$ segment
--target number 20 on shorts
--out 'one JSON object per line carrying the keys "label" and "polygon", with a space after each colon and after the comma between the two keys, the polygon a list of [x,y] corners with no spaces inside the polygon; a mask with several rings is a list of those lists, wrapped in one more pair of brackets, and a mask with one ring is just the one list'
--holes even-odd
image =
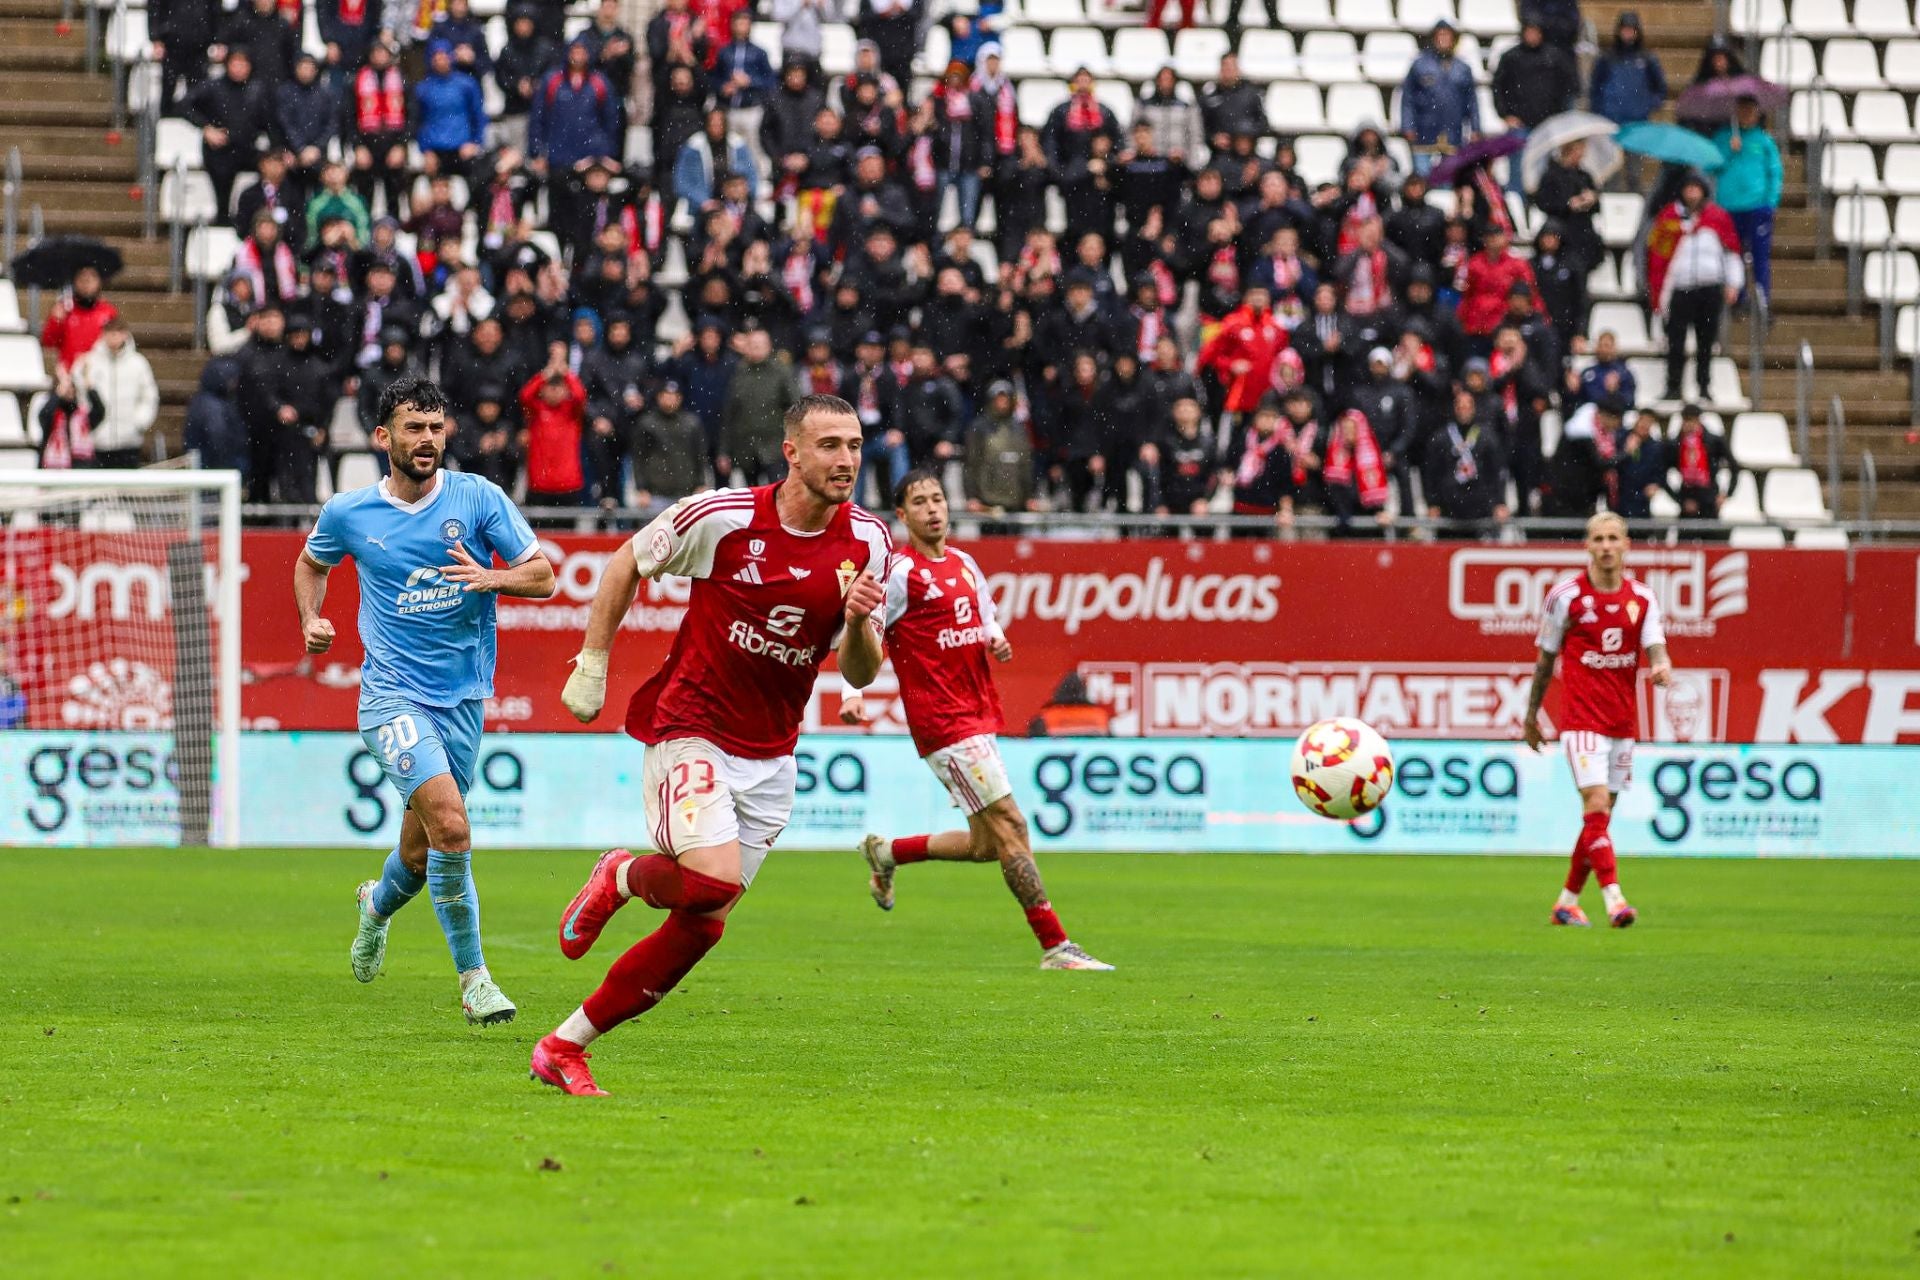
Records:
{"label": "number 20 on shorts", "polygon": [[379,749],[384,757],[391,762],[400,752],[413,748],[419,742],[419,734],[414,718],[411,714],[404,714],[397,717],[390,723],[379,727],[377,736]]}

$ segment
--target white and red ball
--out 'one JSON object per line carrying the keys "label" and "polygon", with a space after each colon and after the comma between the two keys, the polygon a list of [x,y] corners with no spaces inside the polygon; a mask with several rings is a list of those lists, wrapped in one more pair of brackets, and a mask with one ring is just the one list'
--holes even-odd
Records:
{"label": "white and red ball", "polygon": [[1379,807],[1393,787],[1394,767],[1391,751],[1383,736],[1359,719],[1342,717],[1318,722],[1303,733],[1294,747],[1290,770],[1294,790],[1304,805],[1319,816],[1345,821],[1355,819]]}

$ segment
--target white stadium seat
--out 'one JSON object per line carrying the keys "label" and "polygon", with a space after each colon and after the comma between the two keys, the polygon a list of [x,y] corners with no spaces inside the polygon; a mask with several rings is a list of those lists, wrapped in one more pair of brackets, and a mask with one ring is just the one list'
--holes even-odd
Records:
{"label": "white stadium seat", "polygon": [[853,70],[857,40],[851,27],[845,24],[829,23],[822,26],[822,49],[820,59],[821,69],[829,75],[849,75]]}
{"label": "white stadium seat", "polygon": [[33,336],[22,334],[0,335],[0,391],[19,392],[32,392],[44,389],[50,385],[40,345]]}
{"label": "white stadium seat", "polygon": [[1350,135],[1363,125],[1371,125],[1384,131],[1386,127],[1386,113],[1379,89],[1371,84],[1338,84],[1328,90],[1326,102],[1326,118],[1329,127],[1341,133]]}
{"label": "white stadium seat", "polygon": [[1889,235],[1903,247],[1911,249],[1920,248],[1920,198],[1907,197],[1897,201],[1892,225]]}
{"label": "white stadium seat", "polygon": [[1796,34],[1814,38],[1848,37],[1854,34],[1853,24],[1849,22],[1843,6],[1828,0],[1792,0],[1789,12],[1789,23]]}
{"label": "white stadium seat", "polygon": [[[1710,371],[1710,385],[1699,399],[1723,410],[1743,411],[1751,407],[1751,402],[1743,388],[1738,364],[1733,358],[1723,355],[1714,357]],[[1693,377],[1689,366],[1688,379]]]}
{"label": "white stadium seat", "polygon": [[1811,42],[1801,37],[1775,37],[1764,40],[1758,65],[1758,75],[1791,88],[1811,88],[1817,76],[1815,51]]}
{"label": "white stadium seat", "polygon": [[1890,194],[1902,196],[1920,194],[1920,154],[1920,143],[1906,142],[1890,145],[1885,153],[1886,163],[1886,176],[1885,185]]}
{"label": "white stadium seat", "polygon": [[1850,541],[1845,530],[1837,527],[1812,527],[1797,529],[1793,534],[1792,545],[1797,550],[1832,551],[1846,551]]}
{"label": "white stadium seat", "polygon": [[1336,29],[1338,24],[1334,17],[1331,0],[1279,0],[1280,27],[1290,31],[1327,30]]}
{"label": "white stadium seat", "polygon": [[1048,117],[1056,107],[1067,100],[1069,93],[1066,83],[1057,79],[1029,78],[1019,82],[1016,89],[1016,104],[1021,123],[1037,128],[1044,126]]}
{"label": "white stadium seat", "polygon": [[1602,193],[1597,227],[1607,247],[1624,248],[1631,245],[1640,222],[1644,206],[1644,197],[1631,193]]}
{"label": "white stadium seat", "polygon": [[1294,37],[1286,31],[1257,30],[1244,33],[1239,51],[1242,74],[1249,80],[1260,82],[1288,79],[1298,75],[1298,57]]}
{"label": "white stadium seat", "polygon": [[7,279],[0,279],[0,333],[24,332],[28,329],[20,310],[17,289],[13,282]]}
{"label": "white stadium seat", "polygon": [[1393,9],[1392,0],[1336,0],[1334,9],[1336,26],[1340,29],[1357,34],[1376,31],[1399,30],[1399,25]]}
{"label": "white stadium seat", "polygon": [[[776,69],[780,66],[783,55],[782,23],[769,21],[757,21],[752,24],[749,40],[766,54]],[[489,36],[493,35],[491,22],[489,24]],[[490,47],[501,47],[490,40]],[[501,32],[501,43],[504,43],[505,33]]]}
{"label": "white stadium seat", "polygon": [[1920,291],[1920,265],[1913,252],[1877,250],[1867,254],[1862,277],[1867,300],[1879,303],[1897,303],[1910,300]]}
{"label": "white stadium seat", "polygon": [[1783,414],[1766,412],[1749,412],[1736,415],[1733,421],[1729,441],[1731,456],[1736,465],[1752,470],[1769,470],[1775,468],[1801,466],[1801,459],[1793,448],[1788,422]]}
{"label": "white stadium seat", "polygon": [[30,447],[35,443],[29,436],[22,415],[20,403],[17,395],[0,393],[0,448],[13,448]]}
{"label": "white stadium seat", "polygon": [[1009,27],[1001,33],[1000,40],[1002,47],[1002,72],[1017,82],[1029,77],[1043,77],[1049,75],[1050,65],[1041,33],[1033,27]]}
{"label": "white stadium seat", "polygon": [[189,233],[185,248],[185,263],[188,274],[195,279],[213,282],[221,280],[229,271],[238,248],[239,236],[229,225],[209,225],[197,227]]}
{"label": "white stadium seat", "polygon": [[1024,0],[1022,8],[1027,21],[1040,27],[1081,26],[1087,22],[1086,11],[1079,0]]}
{"label": "white stadium seat", "polygon": [[1896,38],[1886,43],[1883,64],[1883,76],[1891,88],[1911,91],[1920,89],[1920,38]]}
{"label": "white stadium seat", "polygon": [[1181,77],[1199,83],[1209,82],[1217,77],[1222,59],[1231,49],[1231,43],[1223,30],[1192,28],[1177,32],[1173,47],[1173,64]]}
{"label": "white stadium seat", "polygon": [[1833,88],[1843,91],[1857,91],[1882,88],[1885,83],[1880,70],[1878,51],[1872,40],[1850,39],[1829,40],[1821,60],[1821,73]]}
{"label": "white stadium seat", "polygon": [[1264,103],[1267,116],[1275,128],[1289,133],[1315,131],[1327,127],[1319,86],[1304,83],[1278,81],[1268,85]]}
{"label": "white stadium seat", "polygon": [[[922,46],[914,62],[915,69],[923,74],[934,77],[941,76],[951,61],[951,37],[945,27],[935,24],[927,29]],[[776,68],[780,66],[782,60],[776,56],[773,61]]]}
{"label": "white stadium seat", "polygon": [[1588,276],[1588,288],[1591,297],[1597,300],[1616,300],[1629,298],[1630,294],[1623,290],[1620,282],[1617,262],[1612,254],[1603,253],[1600,262]]}
{"label": "white stadium seat", "polygon": [[1083,66],[1096,77],[1103,78],[1112,75],[1104,34],[1091,28],[1059,28],[1054,31],[1049,41],[1049,62],[1052,74],[1064,79],[1070,78]]}
{"label": "white stadium seat", "polygon": [[1172,64],[1170,44],[1166,32],[1158,28],[1128,27],[1117,32],[1111,59],[1113,74],[1134,82],[1150,81],[1162,68]]}
{"label": "white stadium seat", "polygon": [[1911,35],[1915,29],[1911,7],[1907,0],[1855,0],[1853,15],[1853,27],[1862,36],[1884,39]]}
{"label": "white stadium seat", "polygon": [[1767,525],[1743,526],[1730,529],[1728,536],[1728,546],[1735,550],[1781,550],[1788,545],[1785,531],[1775,526]]}
{"label": "white stadium seat", "polygon": [[1801,90],[1793,93],[1788,112],[1789,131],[1794,138],[1811,139],[1824,132],[1830,139],[1846,140],[1853,136],[1844,98],[1835,90]]}
{"label": "white stadium seat", "polygon": [[1460,25],[1464,30],[1485,38],[1519,33],[1519,20],[1514,0],[1460,0],[1458,13]]}
{"label": "white stadium seat", "polygon": [[159,120],[155,140],[155,163],[157,168],[163,171],[171,170],[182,161],[190,170],[202,167],[202,137],[199,130],[184,119],[164,117]]}
{"label": "white stadium seat", "polygon": [[1904,142],[1916,136],[1903,94],[1886,90],[1868,90],[1857,94],[1854,99],[1851,131],[1854,137],[1877,142]]}
{"label": "white stadium seat", "polygon": [[1419,51],[1419,39],[1407,32],[1377,32],[1368,35],[1362,43],[1361,66],[1365,78],[1379,85],[1397,86],[1403,82]]}
{"label": "white stadium seat", "polygon": [[1764,523],[1766,518],[1762,512],[1758,486],[1753,474],[1749,472],[1739,472],[1736,477],[1731,491],[1727,496],[1721,508],[1720,517],[1722,521],[1731,524],[1755,525]]}
{"label": "white stadium seat", "polygon": [[1833,518],[1823,499],[1819,477],[1814,471],[1804,468],[1779,468],[1767,472],[1761,488],[1763,510],[1769,518],[1777,520],[1799,520],[1827,522]]}
{"label": "white stadium seat", "polygon": [[378,463],[373,454],[366,452],[348,453],[339,460],[339,492],[345,492],[362,488],[378,483],[380,476]]}
{"label": "white stadium seat", "polygon": [[[38,468],[38,457],[37,450],[32,448],[0,448],[0,471],[33,470]],[[15,518],[15,527],[24,529],[34,527],[35,518],[32,512],[23,512]]]}
{"label": "white stadium seat", "polygon": [[[1403,29],[1421,34],[1427,34],[1437,22],[1445,20],[1457,26],[1461,25],[1453,0],[1398,0],[1397,11],[1399,25]],[[1503,34],[1496,31],[1481,34]],[[1513,30],[1518,31],[1517,22]]]}
{"label": "white stadium seat", "polygon": [[1344,84],[1360,79],[1359,52],[1354,36],[1345,32],[1310,32],[1302,39],[1299,50],[1301,73],[1306,79],[1322,85]]}
{"label": "white stadium seat", "polygon": [[158,193],[158,215],[165,220],[194,225],[215,220],[219,216],[214,189],[210,177],[201,171],[170,172],[163,172]]}
{"label": "white stadium seat", "polygon": [[1296,139],[1296,169],[1310,189],[1319,183],[1336,181],[1348,149],[1347,139],[1341,137],[1324,135],[1308,135]]}
{"label": "white stadium seat", "polygon": [[1588,326],[1588,334],[1595,339],[1603,330],[1615,333],[1621,355],[1637,356],[1657,353],[1661,348],[1655,346],[1649,334],[1645,316],[1640,306],[1633,303],[1595,303],[1591,311]]}
{"label": "white stadium seat", "polygon": [[1864,143],[1836,143],[1822,150],[1822,178],[1828,189],[1836,194],[1859,193],[1877,194],[1884,191],[1872,148]]}
{"label": "white stadium seat", "polygon": [[1788,21],[1785,0],[1729,0],[1729,21],[1731,29],[1735,34],[1769,36],[1783,29]]}
{"label": "white stadium seat", "polygon": [[1877,196],[1861,196],[1847,195],[1836,199],[1833,215],[1833,233],[1836,244],[1876,247],[1883,245],[1893,232],[1885,201]]}

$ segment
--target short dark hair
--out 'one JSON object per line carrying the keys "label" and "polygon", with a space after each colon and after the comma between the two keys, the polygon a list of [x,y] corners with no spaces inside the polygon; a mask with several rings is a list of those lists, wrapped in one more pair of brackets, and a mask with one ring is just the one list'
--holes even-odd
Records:
{"label": "short dark hair", "polygon": [[424,413],[447,412],[448,401],[439,387],[430,379],[418,376],[404,376],[391,383],[382,391],[378,404],[378,425],[390,426],[396,413],[405,406]]}
{"label": "short dark hair", "polygon": [[927,468],[915,468],[904,474],[895,486],[893,492],[893,506],[897,509],[904,508],[907,497],[914,486],[923,482],[931,482],[937,486],[944,496],[944,485],[938,474]]}
{"label": "short dark hair", "polygon": [[835,395],[811,394],[799,398],[786,411],[783,418],[783,433],[789,438],[794,437],[804,425],[808,417],[815,413],[858,417],[855,408],[845,400]]}

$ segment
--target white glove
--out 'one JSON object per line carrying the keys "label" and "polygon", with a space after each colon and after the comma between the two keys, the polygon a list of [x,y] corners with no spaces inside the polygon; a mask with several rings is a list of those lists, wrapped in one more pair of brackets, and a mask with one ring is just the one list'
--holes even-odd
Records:
{"label": "white glove", "polygon": [[583,650],[575,657],[573,667],[560,696],[564,706],[581,723],[588,723],[597,717],[605,702],[608,653],[604,650]]}

